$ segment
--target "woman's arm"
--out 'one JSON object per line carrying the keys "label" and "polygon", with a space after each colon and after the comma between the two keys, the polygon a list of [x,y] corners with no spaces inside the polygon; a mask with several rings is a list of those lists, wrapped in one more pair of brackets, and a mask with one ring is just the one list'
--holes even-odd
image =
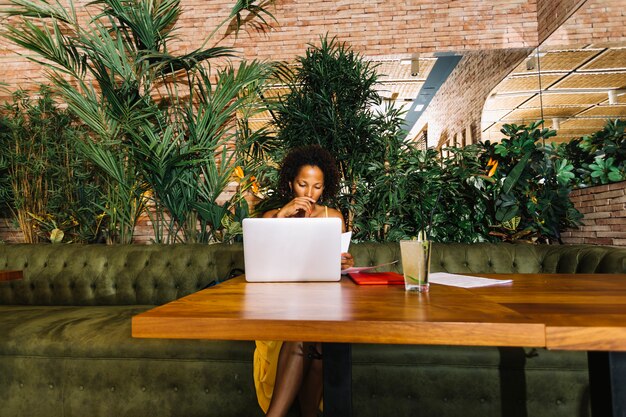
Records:
{"label": "woman's arm", "polygon": [[307,197],[296,197],[279,209],[271,210],[263,214],[263,218],[272,217],[278,218],[295,217],[310,217],[315,201],[314,199]]}

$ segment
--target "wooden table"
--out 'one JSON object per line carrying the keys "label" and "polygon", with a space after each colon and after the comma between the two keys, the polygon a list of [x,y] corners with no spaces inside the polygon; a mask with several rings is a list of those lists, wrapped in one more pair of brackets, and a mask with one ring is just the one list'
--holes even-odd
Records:
{"label": "wooden table", "polygon": [[[506,275],[513,280],[512,284],[470,290],[432,284],[429,294],[406,293],[402,286],[357,286],[345,277],[340,283],[246,283],[242,276],[135,316],[132,325],[133,337],[239,340],[283,340],[324,342],[325,416],[345,416],[351,414],[350,385],[350,343],[375,343],[545,347],[554,349],[612,351],[604,357],[590,356],[612,382],[613,416],[626,416],[626,353],[618,351],[626,351],[626,275],[584,275],[580,274],[538,275]],[[593,400],[594,414],[606,416],[611,414],[594,410],[599,400]],[[592,382],[598,380],[600,373],[594,372]]]}
{"label": "wooden table", "polygon": [[0,281],[5,281],[21,279],[23,278],[23,271],[15,270],[0,270]]}

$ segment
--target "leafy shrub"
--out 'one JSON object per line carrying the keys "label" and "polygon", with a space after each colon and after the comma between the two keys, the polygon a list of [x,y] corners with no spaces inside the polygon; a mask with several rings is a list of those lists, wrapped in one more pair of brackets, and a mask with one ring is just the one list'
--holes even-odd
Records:
{"label": "leafy shrub", "polygon": [[574,167],[565,159],[561,159],[553,149],[544,145],[545,141],[557,133],[553,130],[537,128],[543,122],[539,121],[528,126],[504,125],[502,131],[507,137],[498,144],[484,143],[485,155],[495,162],[497,168],[491,176],[492,184],[489,189],[495,223],[491,234],[507,240],[527,239],[533,241],[559,240],[561,230],[579,225],[582,216],[574,207],[569,197],[574,177],[573,171]]}
{"label": "leafy shrub", "polygon": [[570,142],[558,145],[556,151],[559,156],[568,160],[574,165],[576,174],[574,184],[579,187],[584,187],[626,180],[626,120],[615,119],[617,120],[609,120],[603,129],[590,135],[572,139]]}
{"label": "leafy shrub", "polygon": [[0,111],[0,154],[4,163],[1,168],[3,181],[1,197],[23,231],[26,242],[50,241],[52,236],[64,236],[64,241],[93,242],[99,238],[102,217],[98,205],[101,201],[100,187],[101,183],[88,159],[77,149],[85,136],[85,130],[67,110],[59,109],[53,99],[53,95],[48,88],[42,87],[37,98],[23,91],[13,93],[13,101],[4,105]]}

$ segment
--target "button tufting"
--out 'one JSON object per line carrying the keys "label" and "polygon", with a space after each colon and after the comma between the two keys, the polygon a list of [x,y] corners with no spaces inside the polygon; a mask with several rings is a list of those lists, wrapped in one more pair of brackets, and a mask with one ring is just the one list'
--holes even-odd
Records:
{"label": "button tufting", "polygon": [[80,391],[83,391],[84,390],[84,386],[82,385],[80,385],[79,388]]}
{"label": "button tufting", "polygon": [[210,392],[209,388],[205,388],[205,393],[208,394]]}
{"label": "button tufting", "polygon": [[240,388],[237,390],[238,394],[243,394],[243,390]]}
{"label": "button tufting", "polygon": [[25,387],[24,386],[24,385],[21,381],[19,384],[20,389],[21,388]]}
{"label": "button tufting", "polygon": [[53,384],[49,384],[49,389],[54,389],[54,385]]}
{"label": "button tufting", "polygon": [[142,386],[141,389],[142,392],[145,392],[146,391],[146,387],[144,386]]}
{"label": "button tufting", "polygon": [[110,389],[111,392],[114,392],[116,388],[114,387],[116,386],[111,386]]}
{"label": "button tufting", "polygon": [[174,392],[178,392],[178,387],[176,386],[174,386],[173,389]]}

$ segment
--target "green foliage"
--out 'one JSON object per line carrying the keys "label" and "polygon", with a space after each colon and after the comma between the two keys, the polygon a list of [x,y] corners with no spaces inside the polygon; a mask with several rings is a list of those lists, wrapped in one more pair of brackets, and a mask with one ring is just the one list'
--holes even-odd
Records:
{"label": "green foliage", "polygon": [[0,194],[22,230],[26,242],[51,241],[53,236],[68,242],[92,242],[98,239],[102,223],[102,213],[97,206],[102,197],[100,193],[101,180],[84,154],[78,150],[85,136],[83,127],[78,124],[76,118],[67,111],[58,108],[49,89],[42,87],[37,98],[33,98],[23,91],[14,92],[12,102],[6,103],[0,111],[0,154],[2,158]]}
{"label": "green foliage", "polygon": [[507,137],[497,144],[492,144],[488,142],[484,144],[486,156],[497,162],[497,168],[493,176],[494,181],[488,188],[493,204],[495,223],[491,234],[507,240],[518,240],[522,238],[532,241],[541,241],[558,240],[560,236],[559,232],[565,228],[579,226],[582,215],[576,211],[569,198],[573,177],[573,165],[564,159],[560,159],[551,147],[544,146],[544,142],[557,133],[548,129],[539,129],[541,120],[528,126],[504,125],[502,131]]}
{"label": "green foliage", "polygon": [[[237,134],[237,114],[253,115],[255,111],[262,111],[257,102],[265,80],[271,72],[271,67],[257,62],[241,62],[237,67],[229,66],[216,73],[211,71],[209,60],[234,56],[234,49],[220,46],[198,49],[184,55],[171,55],[167,44],[174,36],[181,9],[180,0],[98,0],[89,4],[99,9],[96,16],[86,24],[78,21],[72,1],[69,8],[43,1],[13,0],[10,14],[21,17],[8,26],[6,36],[15,43],[35,53],[35,60],[48,68],[50,79],[68,106],[92,131],[94,135],[80,147],[106,177],[105,203],[100,206],[109,219],[106,232],[108,242],[130,242],[138,219],[148,205],[155,208],[147,214],[152,216],[156,242],[208,242],[236,238],[237,222],[247,207],[240,192],[251,183],[245,180],[231,200],[218,203],[218,198],[228,184],[238,160],[227,146]],[[265,7],[272,2],[239,1],[225,23],[232,20],[235,29],[254,20],[268,14]]]}
{"label": "green foliage", "polygon": [[623,181],[626,177],[626,120],[617,119],[608,121],[603,129],[590,135],[572,139],[569,143],[558,144],[556,151],[559,156],[571,161],[575,169],[576,176],[574,184],[579,187],[598,185],[613,182]]}
{"label": "green foliage", "polygon": [[[344,213],[348,213],[348,228],[353,230],[353,239],[361,241],[395,241],[416,236],[423,231],[434,240],[442,242],[470,242],[525,239],[546,241],[559,239],[559,230],[578,224],[580,217],[568,198],[574,167],[566,160],[561,160],[542,142],[555,135],[554,131],[537,128],[541,122],[528,126],[505,125],[503,131],[506,138],[499,144],[486,143],[462,148],[447,148],[443,158],[436,150],[420,150],[406,141],[401,110],[388,107],[376,114],[370,108],[381,103],[374,87],[377,80],[376,69],[335,39],[322,38],[320,47],[311,46],[304,57],[298,59],[298,67],[292,70],[284,69],[279,73],[291,89],[274,105],[278,130],[277,137],[263,136],[256,140],[240,142],[250,167],[267,187],[270,197],[277,172],[276,162],[291,148],[308,144],[321,144],[337,158],[344,181],[337,203]],[[260,212],[273,207],[270,198],[261,205]],[[257,161],[273,161],[264,165]]]}
{"label": "green foliage", "polygon": [[292,148],[305,145],[318,144],[329,150],[336,159],[342,176],[345,192],[343,198],[337,202],[344,213],[350,227],[355,217],[353,209],[354,199],[361,188],[360,184],[368,174],[370,162],[385,154],[387,138],[396,135],[401,135],[401,120],[396,109],[388,108],[379,113],[373,111],[372,106],[381,104],[381,99],[374,87],[378,79],[374,66],[337,39],[322,37],[319,46],[310,45],[305,55],[297,58],[297,65],[294,69],[284,66],[278,72],[281,81],[289,87],[289,92],[279,97],[271,106],[278,134],[275,140],[267,140],[267,136],[243,145],[249,155],[255,149],[263,149],[264,160],[271,160],[269,170],[256,170],[261,181],[276,178],[276,163]]}

